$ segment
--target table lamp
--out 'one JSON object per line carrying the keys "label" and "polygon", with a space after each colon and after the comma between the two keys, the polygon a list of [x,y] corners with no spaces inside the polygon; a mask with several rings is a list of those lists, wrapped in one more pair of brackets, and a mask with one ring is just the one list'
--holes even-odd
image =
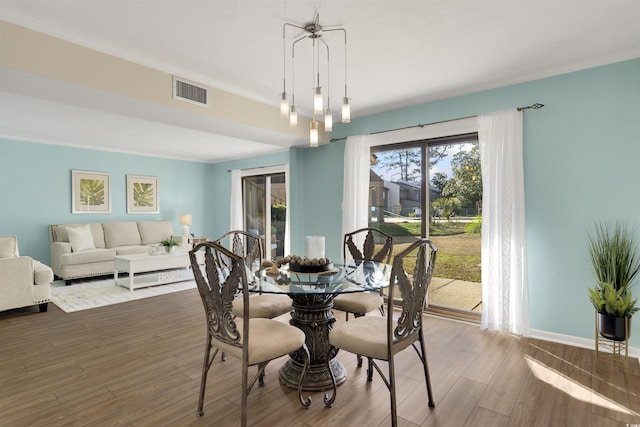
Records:
{"label": "table lamp", "polygon": [[183,236],[184,237],[188,238],[189,236],[189,227],[192,223],[192,215],[190,214],[181,214],[180,217],[180,224],[182,224]]}

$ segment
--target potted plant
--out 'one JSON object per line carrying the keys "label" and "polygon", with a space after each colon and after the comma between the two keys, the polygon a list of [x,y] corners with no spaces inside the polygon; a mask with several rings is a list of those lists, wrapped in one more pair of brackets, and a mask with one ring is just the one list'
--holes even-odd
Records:
{"label": "potted plant", "polygon": [[172,238],[170,238],[160,242],[161,245],[166,248],[167,253],[171,253],[175,252],[175,248],[181,245],[180,244],[180,243]]}
{"label": "potted plant", "polygon": [[592,268],[596,281],[595,287],[588,289],[590,300],[598,314],[598,329],[603,337],[621,342],[626,339],[625,330],[625,323],[628,327],[627,333],[630,333],[631,316],[640,309],[636,307],[637,299],[633,299],[631,289],[636,279],[640,277],[640,255],[637,244],[631,230],[625,222],[616,222],[615,224],[605,223],[596,224],[594,232],[588,235],[588,250]]}

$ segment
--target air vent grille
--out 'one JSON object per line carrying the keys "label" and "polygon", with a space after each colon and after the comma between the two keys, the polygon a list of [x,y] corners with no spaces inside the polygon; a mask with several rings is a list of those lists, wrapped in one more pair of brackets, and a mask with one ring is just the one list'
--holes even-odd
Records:
{"label": "air vent grille", "polygon": [[173,98],[203,106],[208,106],[208,94],[207,89],[194,83],[178,78],[174,76],[173,81]]}

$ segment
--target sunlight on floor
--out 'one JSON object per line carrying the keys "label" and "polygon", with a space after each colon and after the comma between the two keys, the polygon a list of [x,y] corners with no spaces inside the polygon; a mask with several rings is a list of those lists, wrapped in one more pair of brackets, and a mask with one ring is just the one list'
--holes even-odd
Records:
{"label": "sunlight on floor", "polygon": [[553,369],[532,358],[531,356],[525,355],[525,359],[533,375],[540,380],[552,386],[576,399],[612,410],[631,415],[638,416],[639,414],[599,394]]}

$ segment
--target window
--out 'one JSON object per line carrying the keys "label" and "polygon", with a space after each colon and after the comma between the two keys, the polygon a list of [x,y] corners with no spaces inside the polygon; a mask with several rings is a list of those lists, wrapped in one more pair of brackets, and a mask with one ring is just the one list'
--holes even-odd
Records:
{"label": "window", "polygon": [[260,170],[243,171],[242,185],[243,197],[243,217],[244,229],[249,232],[258,235],[264,239],[265,247],[265,259],[272,259],[285,254],[285,246],[288,246],[287,241],[287,175],[284,166],[280,168],[272,168],[260,171],[269,173],[252,174]]}
{"label": "window", "polygon": [[477,132],[452,137],[438,138],[377,146],[371,149],[370,193],[369,224],[394,236],[394,252],[398,253],[417,237],[429,237],[439,249],[435,271],[428,297],[429,310],[439,311],[456,317],[479,318],[482,294],[480,272],[482,185]]}

